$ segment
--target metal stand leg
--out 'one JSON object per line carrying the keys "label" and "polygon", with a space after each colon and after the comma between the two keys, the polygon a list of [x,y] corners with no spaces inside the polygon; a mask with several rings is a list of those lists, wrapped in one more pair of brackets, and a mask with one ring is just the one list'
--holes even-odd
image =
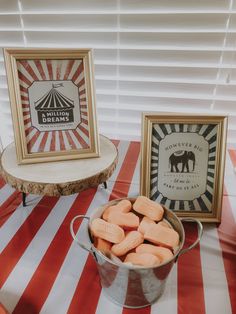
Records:
{"label": "metal stand leg", "polygon": [[26,207],[26,193],[22,192],[22,195],[23,207]]}
{"label": "metal stand leg", "polygon": [[107,182],[105,182],[107,181],[103,182],[104,188],[107,189]]}

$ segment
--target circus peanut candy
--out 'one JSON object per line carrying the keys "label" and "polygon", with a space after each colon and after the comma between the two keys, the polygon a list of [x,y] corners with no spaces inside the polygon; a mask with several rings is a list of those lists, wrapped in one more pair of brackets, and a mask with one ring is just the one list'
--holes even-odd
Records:
{"label": "circus peanut candy", "polygon": [[145,216],[144,216],[138,228],[138,231],[142,233],[143,235],[146,231],[146,230],[150,228],[150,225],[155,225],[156,223],[151,219]]}
{"label": "circus peanut candy", "polygon": [[163,225],[155,224],[157,225],[153,225],[145,232],[144,237],[144,239],[149,241],[155,244],[166,247],[172,249],[178,246],[179,244],[179,234],[173,229],[168,228],[161,226]]}
{"label": "circus peanut candy", "polygon": [[9,313],[4,306],[0,303],[0,314],[9,314]]}
{"label": "circus peanut candy", "polygon": [[94,246],[101,252],[105,254],[105,255],[111,251],[112,243],[105,240],[101,238],[97,237],[95,237],[94,240]]}
{"label": "circus peanut candy", "polygon": [[173,254],[170,249],[163,247],[157,246],[150,244],[142,244],[137,247],[136,248],[136,252],[139,253],[148,253],[152,254],[156,256],[160,259],[161,263],[163,263],[169,260],[173,257]]}
{"label": "circus peanut candy", "polygon": [[127,263],[132,263],[133,265],[137,265],[141,266],[148,267],[158,266],[160,263],[160,261],[158,257],[152,254],[148,253],[129,253],[126,257],[124,262]]}
{"label": "circus peanut candy", "polygon": [[124,213],[116,211],[112,211],[109,215],[107,221],[114,224],[118,225],[124,229],[125,230],[136,230],[139,226],[139,217],[133,213]]}
{"label": "circus peanut candy", "polygon": [[120,202],[115,205],[107,207],[103,213],[102,219],[107,220],[110,213],[114,211],[117,212],[127,213],[132,210],[132,205],[130,201],[128,200],[121,200]]}
{"label": "circus peanut candy", "polygon": [[163,227],[170,228],[171,230],[172,227],[169,223],[163,220],[159,222],[158,221],[158,225],[162,225]]}
{"label": "circus peanut candy", "polygon": [[114,243],[120,243],[125,237],[124,230],[120,227],[117,225],[109,223],[99,218],[97,218],[93,220],[91,224],[91,231],[94,236],[99,237],[109,242]]}
{"label": "circus peanut candy", "polygon": [[174,253],[179,244],[179,234],[175,231],[170,223],[165,219],[163,219],[164,209],[161,205],[154,202],[143,196],[139,196],[134,203],[132,209],[132,203],[128,200],[123,200],[112,206],[106,207],[102,215],[103,219],[98,218],[92,221],[91,226],[91,231],[94,238],[94,246],[105,255],[112,260],[119,258],[116,262],[119,264],[123,262],[131,266],[155,267],[170,260],[174,257]]}
{"label": "circus peanut candy", "polygon": [[119,256],[121,256],[125,254],[131,250],[135,248],[142,243],[143,243],[143,236],[140,232],[136,231],[130,231],[122,242],[113,245],[111,251],[114,255]]}
{"label": "circus peanut candy", "polygon": [[144,196],[138,196],[134,204],[133,205],[133,209],[137,212],[145,216],[146,216],[155,221],[159,221],[162,219],[164,212],[164,210],[161,205],[151,200]]}

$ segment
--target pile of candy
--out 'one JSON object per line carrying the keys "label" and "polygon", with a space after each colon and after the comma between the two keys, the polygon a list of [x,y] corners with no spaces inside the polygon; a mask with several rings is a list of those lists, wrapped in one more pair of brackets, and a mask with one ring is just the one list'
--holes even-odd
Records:
{"label": "pile of candy", "polygon": [[139,196],[133,204],[128,200],[122,200],[114,206],[107,207],[104,211],[102,217],[94,219],[91,224],[91,233],[93,238],[94,246],[105,255],[113,260],[133,266],[154,267],[166,262],[171,259],[179,244],[179,235],[167,221],[163,219],[164,210],[161,205],[143,196]]}

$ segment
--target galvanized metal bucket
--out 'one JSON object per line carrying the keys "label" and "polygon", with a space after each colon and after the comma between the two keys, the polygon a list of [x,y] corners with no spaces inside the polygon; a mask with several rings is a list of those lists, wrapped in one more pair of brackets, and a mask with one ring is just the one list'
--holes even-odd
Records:
{"label": "galvanized metal bucket", "polygon": [[[122,199],[117,199],[117,200],[110,202],[105,205],[100,207],[94,211],[90,218],[81,214],[77,216],[71,221],[70,228],[71,234],[74,240],[84,249],[91,253],[95,259],[100,276],[101,283],[103,290],[109,299],[122,306],[130,308],[139,308],[147,306],[157,301],[162,294],[164,290],[167,277],[173,265],[177,260],[179,256],[187,252],[193,248],[199,243],[203,230],[202,224],[197,220],[193,218],[184,218],[180,219],[171,211],[165,208],[164,209],[164,217],[173,227],[179,234],[180,238],[180,244],[172,259],[161,265],[156,267],[142,268],[138,268],[114,262],[95,248],[92,242],[92,238],[89,231],[89,226],[93,219],[101,217],[104,210],[109,206],[115,205]],[[195,242],[187,248],[183,249],[185,238],[185,232],[181,221],[195,222],[198,227],[198,236]],[[83,243],[77,238],[73,227],[75,220],[84,218],[88,220],[88,225],[86,229],[86,243]],[[133,204],[136,198],[125,198],[130,200]]]}

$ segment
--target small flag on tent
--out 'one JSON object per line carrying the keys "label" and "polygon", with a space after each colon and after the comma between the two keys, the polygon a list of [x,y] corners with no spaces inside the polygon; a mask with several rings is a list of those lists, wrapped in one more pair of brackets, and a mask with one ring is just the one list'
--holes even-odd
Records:
{"label": "small flag on tent", "polygon": [[63,83],[59,83],[55,84],[52,84],[53,89],[54,88],[63,87]]}

